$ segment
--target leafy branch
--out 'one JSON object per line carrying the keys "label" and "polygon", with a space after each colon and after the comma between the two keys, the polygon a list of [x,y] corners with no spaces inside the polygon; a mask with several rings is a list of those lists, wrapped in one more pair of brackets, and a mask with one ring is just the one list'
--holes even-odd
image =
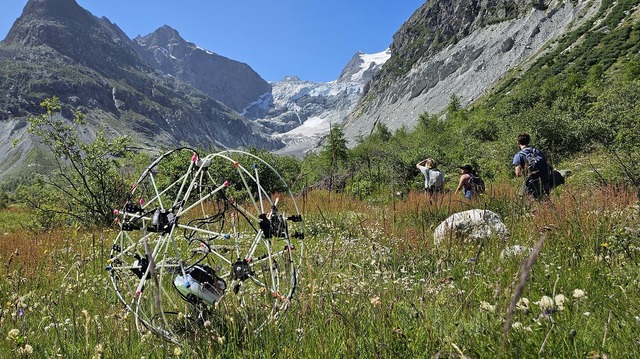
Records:
{"label": "leafy branch", "polygon": [[119,184],[123,182],[118,159],[129,154],[127,137],[120,137],[110,140],[100,130],[92,141],[82,141],[76,129],[87,124],[84,114],[77,111],[72,121],[67,120],[60,114],[61,106],[58,97],[43,100],[41,106],[45,109],[45,113],[27,119],[29,133],[33,134],[50,150],[56,165],[56,170],[40,179],[43,192],[38,195],[38,201],[28,201],[40,211],[64,215],[73,221],[86,225],[110,225],[114,219],[113,208],[118,208],[127,188]]}

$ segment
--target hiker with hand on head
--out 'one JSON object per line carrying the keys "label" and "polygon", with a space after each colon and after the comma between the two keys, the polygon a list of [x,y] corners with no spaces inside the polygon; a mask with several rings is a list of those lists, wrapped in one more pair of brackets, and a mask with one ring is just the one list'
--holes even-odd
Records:
{"label": "hiker with hand on head", "polygon": [[431,194],[438,193],[442,192],[443,188],[444,180],[444,176],[442,172],[437,169],[437,163],[435,159],[431,158],[428,158],[424,160],[417,163],[416,166],[420,171],[423,175],[425,179],[425,192]]}
{"label": "hiker with hand on head", "polygon": [[549,194],[549,165],[545,154],[540,150],[534,147],[530,146],[530,135],[526,133],[522,133],[517,136],[516,142],[520,150],[514,157],[512,163],[515,168],[515,177],[524,177],[525,179],[522,192],[536,199],[541,199]]}
{"label": "hiker with hand on head", "polygon": [[474,192],[474,187],[472,179],[476,176],[472,166],[467,164],[463,166],[459,167],[461,174],[458,185],[455,191],[456,194],[463,190],[464,198],[471,199],[475,193]]}

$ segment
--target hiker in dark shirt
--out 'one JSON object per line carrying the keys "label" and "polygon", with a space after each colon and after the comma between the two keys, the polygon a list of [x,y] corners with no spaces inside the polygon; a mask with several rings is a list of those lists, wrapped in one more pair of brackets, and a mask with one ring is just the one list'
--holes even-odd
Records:
{"label": "hiker in dark shirt", "polygon": [[515,173],[516,177],[525,177],[523,188],[523,194],[526,194],[536,199],[540,199],[549,195],[549,167],[547,159],[544,153],[540,150],[530,146],[530,135],[526,133],[518,134],[517,140],[517,144],[521,150],[514,156],[512,163],[515,169]]}

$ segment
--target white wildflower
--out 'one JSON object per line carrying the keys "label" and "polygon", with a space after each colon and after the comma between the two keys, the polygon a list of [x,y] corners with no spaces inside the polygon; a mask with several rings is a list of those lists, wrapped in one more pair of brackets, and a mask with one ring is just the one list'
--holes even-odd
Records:
{"label": "white wildflower", "polygon": [[577,299],[578,299],[582,298],[586,296],[586,293],[581,289],[575,289],[573,292],[572,296]]}
{"label": "white wildflower", "polygon": [[19,329],[14,329],[16,328],[12,329],[8,332],[6,339],[10,341],[15,341],[18,337],[20,333]]}
{"label": "white wildflower", "polygon": [[538,304],[543,311],[545,311],[549,309],[552,309],[554,305],[554,301],[549,297],[548,296],[544,296],[535,304]]}
{"label": "white wildflower", "polygon": [[483,301],[482,301],[480,305],[480,309],[484,310],[491,313],[495,313],[495,305],[492,305],[487,302]]}
{"label": "white wildflower", "polygon": [[565,296],[563,294],[559,294],[554,297],[555,304],[558,310],[560,311],[564,310],[564,304],[566,300]]}
{"label": "white wildflower", "polygon": [[516,309],[521,311],[525,311],[525,312],[529,310],[529,301],[527,298],[523,297],[521,298],[520,298],[516,305]]}
{"label": "white wildflower", "polygon": [[371,298],[370,299],[370,303],[375,307],[380,305],[381,303],[380,297],[379,296],[375,296]]}
{"label": "white wildflower", "polygon": [[33,353],[33,349],[31,345],[27,344],[24,347],[23,353],[28,355]]}
{"label": "white wildflower", "polygon": [[525,326],[520,322],[515,322],[512,324],[512,328],[517,331],[527,331],[532,332],[532,330],[530,326]]}

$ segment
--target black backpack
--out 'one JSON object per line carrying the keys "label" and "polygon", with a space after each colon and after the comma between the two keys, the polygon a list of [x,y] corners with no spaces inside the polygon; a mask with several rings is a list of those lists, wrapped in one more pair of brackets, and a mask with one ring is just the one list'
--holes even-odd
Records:
{"label": "black backpack", "polygon": [[470,178],[469,180],[469,184],[471,189],[474,194],[480,194],[485,192],[485,185],[483,180],[476,174],[472,173]]}
{"label": "black backpack", "polygon": [[547,161],[543,153],[539,150],[532,147],[528,147],[520,151],[523,158],[525,174],[529,179],[534,179],[543,178],[543,181],[548,178],[549,168]]}

